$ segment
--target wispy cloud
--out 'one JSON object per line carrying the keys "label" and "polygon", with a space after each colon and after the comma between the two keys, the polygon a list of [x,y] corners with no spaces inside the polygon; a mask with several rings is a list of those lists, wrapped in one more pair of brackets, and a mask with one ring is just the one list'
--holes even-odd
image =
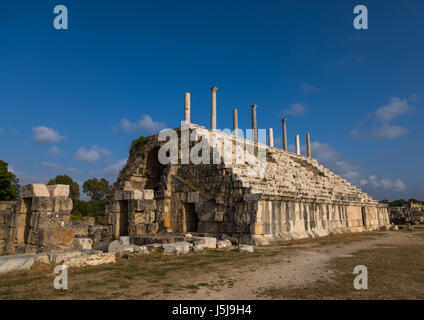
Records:
{"label": "wispy cloud", "polygon": [[311,84],[307,83],[303,83],[301,86],[301,89],[304,94],[311,94],[316,93],[320,91],[317,87]]}
{"label": "wispy cloud", "polygon": [[[376,110],[375,114],[368,114],[365,119],[356,123],[354,128],[350,132],[350,136],[355,137],[369,137],[377,139],[394,139],[406,135],[408,132],[407,128],[401,126],[395,125],[391,123],[394,119],[400,116],[415,112],[415,108],[409,104],[409,100],[396,97],[391,97],[388,104],[381,107]],[[417,97],[413,94],[412,99]]]}
{"label": "wispy cloud", "polygon": [[96,162],[100,160],[101,156],[109,156],[111,155],[110,151],[107,150],[103,148],[96,146],[94,146],[90,148],[92,149],[86,149],[83,147],[79,148],[75,156],[75,160],[84,162],[88,163],[92,163]]}
{"label": "wispy cloud", "polygon": [[93,174],[98,175],[100,175],[107,178],[111,178],[115,179],[118,175],[120,171],[125,165],[127,163],[127,159],[121,159],[116,162],[101,170],[94,172],[93,173]]}
{"label": "wispy cloud", "polygon": [[46,168],[51,169],[59,169],[62,167],[59,164],[50,162],[51,161],[44,161],[46,162],[42,162],[41,165]]}
{"label": "wispy cloud", "polygon": [[132,122],[124,117],[119,123],[118,127],[115,127],[115,131],[131,132],[136,131],[143,131],[151,133],[155,133],[166,127],[167,126],[163,123],[159,121],[155,121],[148,115],[143,115],[141,119],[137,120],[136,122]]}
{"label": "wispy cloud", "polygon": [[38,142],[43,144],[56,143],[66,138],[62,136],[57,132],[54,129],[42,126],[37,126],[39,127],[34,127],[32,130],[34,134],[34,139]]}
{"label": "wispy cloud", "polygon": [[282,110],[280,114],[281,116],[284,115],[301,116],[305,114],[307,110],[307,108],[305,104],[301,103],[293,103],[295,104],[291,104],[289,108],[286,108]]}
{"label": "wispy cloud", "polygon": [[47,151],[49,155],[56,156],[54,155],[58,155],[62,153],[62,149],[61,151],[58,147],[54,146],[52,147]]}
{"label": "wispy cloud", "polygon": [[[311,143],[311,148],[312,156],[318,160],[322,164],[329,169],[346,179],[354,185],[361,188],[365,191],[373,196],[380,198],[399,198],[399,193],[407,190],[406,184],[400,179],[380,178],[373,174],[366,174],[364,168],[345,159],[342,153],[338,151],[329,144],[316,141]],[[306,147],[302,146],[301,151],[304,155],[306,152]],[[290,145],[289,150],[294,151],[294,145]]]}

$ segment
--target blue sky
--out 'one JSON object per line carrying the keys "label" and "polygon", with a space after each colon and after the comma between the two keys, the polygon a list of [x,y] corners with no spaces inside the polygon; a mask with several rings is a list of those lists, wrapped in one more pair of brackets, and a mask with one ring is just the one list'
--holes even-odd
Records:
{"label": "blue sky", "polygon": [[[5,2],[0,4],[0,157],[11,165],[23,183],[44,182],[58,174],[68,174],[81,183],[88,178],[104,176],[113,181],[128,155],[128,147],[133,139],[153,133],[163,127],[177,127],[183,117],[184,92],[191,92],[191,122],[210,126],[210,86],[218,86],[218,128],[232,128],[232,108],[239,109],[239,128],[250,127],[250,104],[258,104],[258,128],[273,127],[276,142],[281,144],[281,116],[286,117],[289,143],[293,144],[295,135],[300,133],[302,145],[307,131],[311,133],[313,155],[326,166],[347,178],[378,199],[415,198],[424,200],[423,141],[424,2],[419,0],[397,1],[314,1],[310,0],[282,1],[71,1],[33,1]],[[365,3],[369,14],[369,30],[353,29],[353,7]],[[62,3],[68,8],[69,30],[53,29],[53,7]]]}

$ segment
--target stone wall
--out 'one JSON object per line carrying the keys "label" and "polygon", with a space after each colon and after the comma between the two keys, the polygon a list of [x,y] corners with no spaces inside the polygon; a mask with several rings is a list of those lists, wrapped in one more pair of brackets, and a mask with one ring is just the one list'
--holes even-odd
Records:
{"label": "stone wall", "polygon": [[6,252],[6,245],[8,241],[10,232],[10,226],[12,217],[12,213],[14,212],[16,201],[0,201],[0,255],[5,254]]}
{"label": "stone wall", "polygon": [[[228,148],[235,150],[240,143],[246,144],[245,157],[244,162],[235,162],[237,154],[231,153],[232,162],[219,164],[169,164],[165,166],[158,164],[158,151],[163,142],[158,142],[157,135],[149,137],[142,143],[134,141],[131,147],[128,162],[120,174],[108,202],[106,215],[108,228],[114,238],[127,234],[132,238],[142,236],[152,236],[162,233],[198,232],[212,234],[227,234],[237,238],[246,243],[266,243],[283,240],[327,235],[331,233],[372,230],[389,225],[387,206],[379,203],[350,183],[322,166],[314,159],[273,148],[219,132],[213,132],[212,139],[226,138],[231,141]],[[190,124],[190,132],[195,131],[198,136],[211,132],[201,127]],[[261,150],[267,161],[251,162]],[[176,128],[181,143],[180,128]],[[190,147],[194,148],[194,142],[190,142]]]}
{"label": "stone wall", "polygon": [[14,210],[11,215],[9,237],[7,241],[7,251],[9,254],[18,253],[28,253],[65,250],[71,248],[74,242],[74,234],[70,227],[70,216],[73,204],[69,197],[69,186],[63,185],[56,185],[48,186],[41,184],[33,184],[21,187],[20,194],[20,198],[16,203]]}

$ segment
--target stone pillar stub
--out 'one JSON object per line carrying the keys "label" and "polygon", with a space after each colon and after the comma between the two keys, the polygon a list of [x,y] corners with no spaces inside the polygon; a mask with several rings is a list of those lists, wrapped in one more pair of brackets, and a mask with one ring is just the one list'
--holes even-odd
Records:
{"label": "stone pillar stub", "polygon": [[307,142],[306,140],[307,144],[307,155],[310,159],[311,157],[311,148],[310,135],[308,131],[306,138]]}
{"label": "stone pillar stub", "polygon": [[273,132],[273,128],[268,128],[268,137],[269,145],[270,147],[274,147]]}
{"label": "stone pillar stub", "polygon": [[282,120],[282,126],[283,142],[283,150],[286,151],[287,151],[287,139],[286,124],[286,120],[284,117]]}
{"label": "stone pillar stub", "polygon": [[185,93],[184,110],[184,120],[186,123],[190,123],[190,93],[188,92]]}
{"label": "stone pillar stub", "polygon": [[301,154],[300,151],[300,140],[299,135],[296,135],[295,141],[296,149],[296,154],[300,155]]}
{"label": "stone pillar stub", "polygon": [[211,129],[216,129],[216,92],[218,89],[218,88],[214,86],[212,87],[211,88]]}
{"label": "stone pillar stub", "polygon": [[237,135],[238,127],[238,111],[239,110],[235,109],[233,111],[233,130],[235,135]]}
{"label": "stone pillar stub", "polygon": [[254,104],[251,106],[252,114],[252,124],[253,136],[253,140],[256,144],[257,142],[257,125],[256,112],[257,106],[258,105]]}

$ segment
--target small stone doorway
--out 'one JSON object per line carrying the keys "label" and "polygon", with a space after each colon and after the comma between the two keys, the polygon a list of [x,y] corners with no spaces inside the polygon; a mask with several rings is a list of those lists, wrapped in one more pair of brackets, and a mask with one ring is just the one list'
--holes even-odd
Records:
{"label": "small stone doorway", "polygon": [[197,232],[198,230],[198,219],[197,215],[195,211],[195,205],[191,203],[184,203],[184,210],[185,226],[186,232]]}

